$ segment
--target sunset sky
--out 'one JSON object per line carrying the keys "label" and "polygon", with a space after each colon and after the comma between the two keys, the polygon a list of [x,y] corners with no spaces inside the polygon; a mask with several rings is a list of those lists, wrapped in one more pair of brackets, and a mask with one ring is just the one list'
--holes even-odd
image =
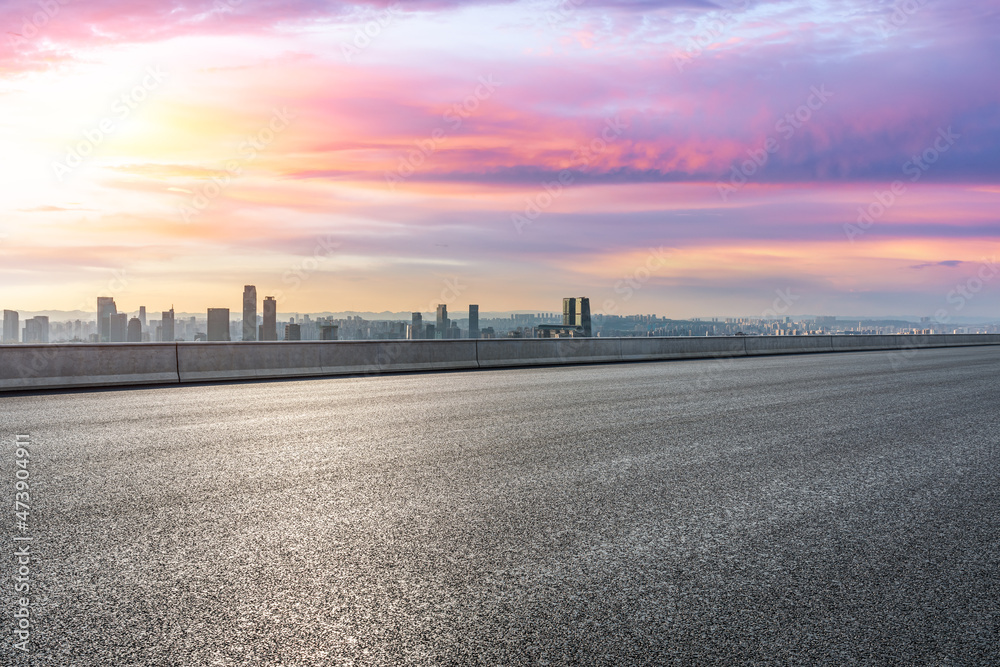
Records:
{"label": "sunset sky", "polygon": [[0,3],[5,34],[0,49],[0,307],[23,311],[93,309],[96,295],[115,296],[120,311],[240,307],[243,284],[257,284],[258,295],[278,294],[280,312],[424,310],[444,301],[456,312],[475,302],[484,310],[559,310],[562,296],[589,295],[595,312],[650,313],[674,317],[762,314],[781,293],[795,295],[788,314],[998,316],[1000,305],[1000,246],[1000,7],[995,0],[889,2],[642,0],[356,2],[217,0],[44,0]]}

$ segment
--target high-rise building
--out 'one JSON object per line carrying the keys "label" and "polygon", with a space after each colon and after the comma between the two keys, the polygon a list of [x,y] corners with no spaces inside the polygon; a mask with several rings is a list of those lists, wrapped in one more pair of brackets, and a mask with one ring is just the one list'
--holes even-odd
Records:
{"label": "high-rise building", "polygon": [[5,310],[3,312],[4,321],[3,332],[3,343],[15,343],[19,342],[20,333],[19,328],[19,311]]}
{"label": "high-rise building", "polygon": [[125,342],[127,338],[127,333],[128,317],[127,313],[114,313],[109,316],[109,342]]}
{"label": "high-rise building", "polygon": [[111,342],[111,315],[117,314],[117,309],[113,297],[97,297],[97,317],[99,338],[100,342]]}
{"label": "high-rise building", "polygon": [[25,321],[23,336],[23,343],[49,343],[49,318],[46,316],[36,316]]}
{"label": "high-rise building", "polygon": [[425,328],[425,339],[434,339],[436,336],[436,329],[434,324],[427,324]]}
{"label": "high-rise building", "polygon": [[142,342],[142,323],[139,317],[133,317],[128,322],[126,340],[131,343],[138,342]]}
{"label": "high-rise building", "polygon": [[339,325],[331,325],[325,324],[320,326],[320,340],[329,341],[334,341],[338,340],[339,330]]}
{"label": "high-rise building", "polygon": [[435,336],[439,338],[444,338],[447,334],[447,330],[449,326],[449,322],[446,304],[438,304],[436,316],[436,321]]}
{"label": "high-rise building", "polygon": [[265,296],[263,303],[263,327],[261,340],[266,341],[277,341],[277,321],[276,317],[277,313],[276,301],[273,296]]}
{"label": "high-rise building", "polygon": [[140,323],[141,329],[140,333],[148,329],[146,307],[144,306],[140,306],[138,317]]}
{"label": "high-rise building", "polygon": [[592,328],[589,298],[585,297],[577,297],[575,298],[564,298],[563,311],[563,326],[578,327],[582,327],[583,330],[582,335],[588,337],[592,336]]}
{"label": "high-rise building", "polygon": [[471,339],[477,339],[480,337],[479,326],[479,306],[474,304],[469,306],[469,330],[468,337]]}
{"label": "high-rise building", "polygon": [[173,306],[170,311],[163,311],[160,328],[160,340],[163,342],[173,342],[175,339],[175,318]]}
{"label": "high-rise building", "polygon": [[230,329],[229,324],[230,312],[228,308],[209,308],[207,312],[207,337],[208,341],[230,341]]}
{"label": "high-rise building", "polygon": [[292,323],[285,324],[284,339],[286,341],[301,341],[301,328],[300,324]]}
{"label": "high-rise building", "polygon": [[244,287],[243,300],[243,323],[242,327],[243,331],[242,338],[243,341],[252,341],[256,340],[257,328],[257,296],[256,287],[252,285],[247,285]]}
{"label": "high-rise building", "polygon": [[411,339],[418,339],[423,337],[424,333],[424,329],[422,321],[422,314],[419,312],[413,312],[411,315],[411,327],[409,333]]}

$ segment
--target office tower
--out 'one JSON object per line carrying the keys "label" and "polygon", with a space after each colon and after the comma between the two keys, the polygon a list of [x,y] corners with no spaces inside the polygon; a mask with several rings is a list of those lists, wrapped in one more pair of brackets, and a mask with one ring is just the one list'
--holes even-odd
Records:
{"label": "office tower", "polygon": [[10,310],[3,310],[4,319],[3,336],[3,343],[15,343],[19,342],[19,312]]}
{"label": "office tower", "polygon": [[140,333],[148,328],[147,320],[146,307],[144,306],[140,306],[138,318],[140,322],[141,329]]}
{"label": "office tower", "polygon": [[425,334],[425,339],[433,339],[436,337],[435,324],[428,324],[425,329],[426,333]]}
{"label": "office tower", "polygon": [[422,320],[422,314],[419,312],[413,312],[411,315],[411,326],[409,332],[409,337],[412,339],[421,339],[424,335],[424,328]]}
{"label": "office tower", "polygon": [[163,311],[161,320],[160,339],[163,342],[173,342],[175,339],[175,320],[173,306],[170,311]]}
{"label": "office tower", "polygon": [[243,300],[243,328],[242,341],[252,341],[256,340],[257,328],[257,298],[256,287],[252,285],[247,285],[244,287]]}
{"label": "office tower", "polygon": [[458,326],[452,325],[448,327],[448,328],[444,337],[448,339],[457,339],[461,338],[461,330]]}
{"label": "office tower", "polygon": [[444,338],[446,336],[449,323],[446,304],[439,304],[437,307],[435,333],[436,337]]}
{"label": "office tower", "polygon": [[563,311],[563,326],[572,327],[581,327],[583,330],[582,335],[588,337],[592,336],[592,330],[589,298],[585,297],[578,297],[576,298],[564,298]]}
{"label": "office tower", "polygon": [[141,319],[137,317],[133,317],[128,322],[126,340],[131,343],[138,342],[142,342],[142,324]]}
{"label": "office tower", "polygon": [[97,297],[97,317],[99,338],[100,342],[110,342],[111,338],[110,332],[111,326],[110,316],[117,313],[116,303],[112,297]]}
{"label": "office tower", "polygon": [[230,335],[229,320],[230,312],[228,308],[209,308],[207,312],[207,327],[208,331],[207,336],[208,341],[230,341]]}
{"label": "office tower", "polygon": [[576,326],[576,300],[573,298],[563,298],[563,326]]}
{"label": "office tower", "polygon": [[108,342],[125,342],[127,337],[127,329],[128,317],[127,313],[113,313],[108,316],[109,324],[109,335]]}
{"label": "office tower", "polygon": [[276,316],[277,312],[276,301],[273,296],[266,296],[263,302],[263,334],[260,340],[267,341],[277,341],[277,321]]}
{"label": "office tower", "polygon": [[469,305],[469,330],[468,337],[471,339],[478,339],[480,335],[479,328],[479,305]]}
{"label": "office tower", "polygon": [[301,341],[301,328],[299,324],[291,323],[285,324],[284,341]]}
{"label": "office tower", "polygon": [[49,343],[49,318],[46,316],[36,316],[25,321],[25,325],[23,331],[23,343]]}
{"label": "office tower", "polygon": [[329,341],[334,341],[338,340],[339,330],[339,325],[322,325],[321,327],[320,340]]}
{"label": "office tower", "polygon": [[580,324],[584,330],[583,335],[586,337],[592,337],[592,324],[589,298],[585,297],[578,297],[578,308],[580,320]]}

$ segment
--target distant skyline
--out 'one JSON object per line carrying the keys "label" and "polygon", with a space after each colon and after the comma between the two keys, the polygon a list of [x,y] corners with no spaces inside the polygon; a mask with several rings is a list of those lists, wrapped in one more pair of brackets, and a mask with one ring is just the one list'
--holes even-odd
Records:
{"label": "distant skyline", "polygon": [[22,311],[93,310],[96,295],[115,297],[122,309],[200,313],[219,306],[240,314],[243,284],[278,298],[279,312],[420,311],[478,303],[485,311],[556,310],[566,296],[587,295],[594,313],[654,313],[667,317],[758,316],[786,294],[786,315],[991,317],[1000,315],[1000,93],[994,69],[1000,58],[1000,10],[995,2],[806,2],[672,0],[614,3],[605,0],[356,2],[199,0],[182,4],[54,0],[0,5],[0,92],[4,100],[0,212],[0,308]]}

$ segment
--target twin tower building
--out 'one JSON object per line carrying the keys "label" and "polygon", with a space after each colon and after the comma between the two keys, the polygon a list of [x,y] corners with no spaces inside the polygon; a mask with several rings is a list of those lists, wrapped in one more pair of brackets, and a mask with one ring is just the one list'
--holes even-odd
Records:
{"label": "twin tower building", "polygon": [[[248,285],[244,287],[243,300],[243,317],[242,324],[243,328],[242,341],[277,341],[277,310],[276,299],[272,296],[265,296],[263,303],[263,320],[261,324],[257,325],[257,293],[255,285]],[[208,325],[210,338],[212,331],[212,310],[226,310],[225,320],[225,327],[228,332],[228,309],[209,309],[209,321]]]}

